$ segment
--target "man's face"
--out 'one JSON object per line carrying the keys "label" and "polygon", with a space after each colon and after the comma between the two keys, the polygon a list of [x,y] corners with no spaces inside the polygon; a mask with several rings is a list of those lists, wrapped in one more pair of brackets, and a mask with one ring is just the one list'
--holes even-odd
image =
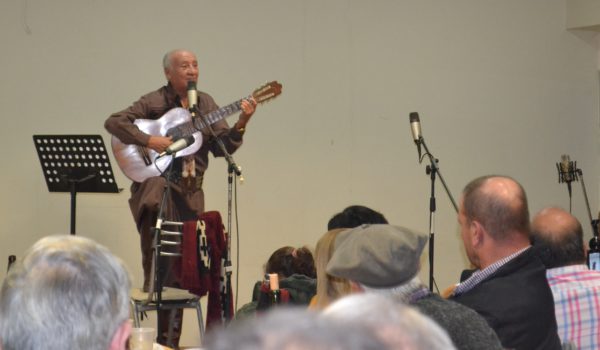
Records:
{"label": "man's face", "polygon": [[171,53],[170,67],[165,69],[165,75],[167,79],[171,84],[175,90],[177,92],[181,94],[187,90],[187,82],[192,81],[197,82],[198,76],[198,65],[196,57],[193,53],[186,51],[178,51],[172,54]]}
{"label": "man's face", "polygon": [[478,261],[476,253],[473,244],[472,235],[472,231],[473,227],[472,223],[466,216],[464,212],[464,207],[462,199],[459,208],[458,217],[458,221],[460,226],[461,236],[466,253],[469,260],[473,265],[478,266],[477,261]]}

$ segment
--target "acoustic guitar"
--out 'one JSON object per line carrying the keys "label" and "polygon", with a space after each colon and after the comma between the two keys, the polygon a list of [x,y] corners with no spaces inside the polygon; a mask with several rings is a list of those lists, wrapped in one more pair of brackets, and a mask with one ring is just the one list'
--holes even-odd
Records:
{"label": "acoustic guitar", "polygon": [[171,136],[175,140],[192,135],[194,139],[194,143],[180,151],[170,155],[160,157],[156,151],[142,146],[124,143],[113,135],[111,142],[112,150],[119,167],[128,178],[136,182],[142,182],[149,177],[158,176],[168,167],[174,157],[180,157],[193,154],[201,148],[203,139],[201,130],[205,128],[206,124],[211,125],[241,110],[241,103],[243,99],[254,98],[258,105],[272,99],[281,94],[282,85],[276,81],[272,81],[258,88],[249,96],[227,105],[205,115],[192,118],[191,113],[185,108],[175,108],[170,110],[157,120],[143,119],[138,119],[133,122],[142,132],[154,136]]}

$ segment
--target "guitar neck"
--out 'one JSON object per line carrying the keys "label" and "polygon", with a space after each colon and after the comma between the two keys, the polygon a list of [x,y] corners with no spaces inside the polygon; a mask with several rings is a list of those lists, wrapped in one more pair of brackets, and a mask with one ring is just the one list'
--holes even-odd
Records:
{"label": "guitar neck", "polygon": [[228,105],[222,107],[214,111],[202,116],[194,118],[192,121],[196,130],[205,128],[205,123],[208,123],[209,126],[237,112],[241,111],[241,105],[243,98]]}
{"label": "guitar neck", "polygon": [[207,114],[193,118],[192,120],[181,124],[171,129],[167,132],[167,135],[177,138],[188,136],[206,128],[206,124],[211,125],[237,112],[241,111],[241,104],[243,99],[241,99]]}

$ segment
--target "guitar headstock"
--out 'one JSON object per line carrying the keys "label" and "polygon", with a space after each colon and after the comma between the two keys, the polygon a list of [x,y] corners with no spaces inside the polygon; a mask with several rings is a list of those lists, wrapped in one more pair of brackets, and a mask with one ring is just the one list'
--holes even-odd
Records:
{"label": "guitar headstock", "polygon": [[257,103],[262,103],[274,98],[281,94],[282,90],[282,85],[276,81],[272,81],[265,84],[253,91],[252,96]]}

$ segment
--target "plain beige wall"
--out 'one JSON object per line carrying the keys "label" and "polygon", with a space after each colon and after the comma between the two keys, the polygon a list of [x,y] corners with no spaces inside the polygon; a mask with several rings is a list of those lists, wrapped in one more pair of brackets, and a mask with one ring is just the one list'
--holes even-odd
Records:
{"label": "plain beige wall", "polygon": [[[366,204],[384,213],[391,222],[428,232],[430,181],[423,164],[418,164],[408,120],[409,112],[420,112],[424,138],[439,162],[443,176],[457,201],[464,184],[477,176],[493,173],[508,174],[521,181],[528,193],[532,213],[548,205],[569,206],[566,185],[558,185],[555,164],[565,152],[583,169],[593,215],[598,211],[598,81],[596,48],[566,30],[565,0],[423,0],[357,1],[347,0],[267,1],[16,0],[0,2],[0,89],[2,157],[0,259],[22,252],[41,236],[69,231],[69,194],[47,192],[31,137],[35,134],[102,134],[107,145],[111,139],[101,126],[110,113],[122,109],[143,94],[164,84],[160,58],[170,48],[185,47],[197,52],[200,66],[199,86],[223,105],[246,95],[263,82],[278,79],[285,87],[281,97],[259,108],[246,133],[246,144],[234,157],[244,171],[246,183],[238,187],[240,235],[233,242],[240,245],[239,276],[239,305],[249,301],[253,282],[261,277],[261,268],[272,251],[284,245],[314,245],[334,213],[351,204]],[[121,194],[78,194],[77,234],[91,237],[108,246],[129,264],[136,284],[142,283],[137,234],[127,206],[129,181],[116,169]],[[457,232],[456,215],[439,180],[435,183],[437,196],[435,274],[440,289],[456,281],[466,263]],[[227,184],[226,165],[222,159],[213,159],[205,183],[207,209],[219,210],[226,216]],[[590,230],[580,183],[574,184],[573,207],[589,238]],[[193,318],[187,318],[183,345],[196,343]],[[428,281],[427,254],[423,255],[423,280]]]}

